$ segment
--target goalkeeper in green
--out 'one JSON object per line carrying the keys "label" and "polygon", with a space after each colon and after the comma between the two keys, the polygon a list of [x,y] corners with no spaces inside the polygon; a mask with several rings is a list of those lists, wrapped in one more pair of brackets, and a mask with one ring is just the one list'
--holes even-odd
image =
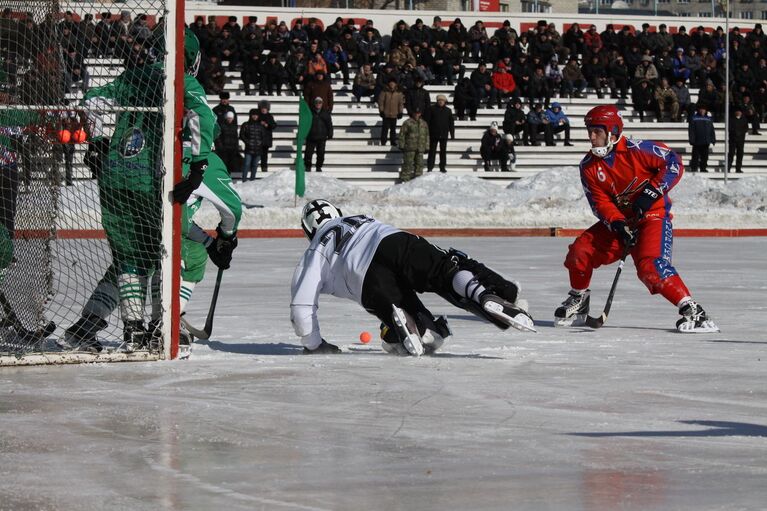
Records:
{"label": "goalkeeper in green", "polygon": [[[144,312],[148,281],[159,264],[161,200],[159,192],[161,113],[128,111],[119,113],[112,139],[101,138],[101,119],[97,114],[91,124],[91,137],[95,139],[86,156],[99,180],[102,219],[113,256],[113,262],[87,302],[78,321],[66,330],[61,346],[97,352],[103,348],[95,337],[107,324],[106,319],[119,304],[124,326],[125,351],[147,347],[150,336],[144,324]],[[185,61],[187,69],[184,92],[185,128],[184,180],[174,187],[173,200],[184,204],[185,232],[190,238],[185,237],[182,246],[182,265],[197,269],[182,288],[182,304],[189,298],[195,279],[202,279],[205,270],[199,271],[200,248],[217,264],[227,267],[236,244],[236,229],[241,213],[239,196],[221,177],[220,169],[228,179],[223,162],[210,151],[218,127],[214,114],[207,104],[205,93],[195,76],[200,60],[199,43],[190,30],[185,31]],[[98,113],[111,106],[154,106],[162,101],[162,66],[144,61],[132,64],[112,83],[89,91],[85,98],[87,110]],[[203,238],[189,223],[202,198],[208,198],[220,211],[224,208],[216,239]],[[159,306],[154,299],[153,323],[159,319]],[[190,200],[193,194],[203,182],[206,175],[208,184]],[[154,278],[152,288],[159,288],[159,278]],[[207,173],[209,162],[216,168]],[[201,246],[190,250],[190,242]]]}

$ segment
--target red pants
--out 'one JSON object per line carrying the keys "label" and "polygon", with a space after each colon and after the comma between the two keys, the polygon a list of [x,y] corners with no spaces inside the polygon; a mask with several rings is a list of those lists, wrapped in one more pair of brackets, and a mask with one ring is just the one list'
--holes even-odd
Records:
{"label": "red pants", "polygon": [[[648,217],[642,220],[638,226],[638,244],[631,249],[630,253],[634,261],[639,279],[643,282],[652,294],[660,294],[676,306],[682,298],[689,296],[689,291],[672,265],[673,229],[669,218]],[[622,255],[623,247],[616,234],[600,222],[580,234],[570,246],[564,265],[569,270],[570,284],[573,289],[583,290],[589,287],[594,269],[618,261]]]}

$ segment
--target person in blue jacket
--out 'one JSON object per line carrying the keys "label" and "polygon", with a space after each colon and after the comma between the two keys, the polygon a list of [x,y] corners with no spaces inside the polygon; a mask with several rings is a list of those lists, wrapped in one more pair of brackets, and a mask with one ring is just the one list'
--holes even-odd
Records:
{"label": "person in blue jacket", "polygon": [[[565,140],[564,142],[565,146],[572,146],[570,138],[570,125],[569,120],[563,111],[561,105],[557,102],[553,102],[550,108],[545,110],[545,115],[548,120],[552,135],[565,131]],[[555,145],[552,138],[552,145]]]}

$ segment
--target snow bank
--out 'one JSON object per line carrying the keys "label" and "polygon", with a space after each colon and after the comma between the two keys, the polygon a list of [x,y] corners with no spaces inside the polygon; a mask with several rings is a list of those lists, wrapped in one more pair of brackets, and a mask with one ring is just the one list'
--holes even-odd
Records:
{"label": "snow bank", "polygon": [[[241,228],[297,228],[301,208],[308,199],[325,198],[334,202],[347,214],[369,214],[381,220],[403,227],[544,227],[555,226],[577,228],[592,224],[594,219],[583,193],[577,167],[561,167],[552,169],[515,181],[505,188],[474,176],[431,173],[415,180],[380,191],[366,191],[328,175],[312,173],[306,175],[306,197],[295,202],[293,192],[295,175],[290,171],[273,172],[261,180],[234,185],[242,197],[244,208]],[[741,178],[726,185],[699,175],[688,173],[671,193],[674,204],[675,226],[689,228],[730,228],[767,227],[767,177],[758,176]],[[61,198],[62,226],[94,228],[98,226],[97,190],[93,182],[66,188]],[[211,206],[205,205],[197,215],[198,222],[205,227],[215,226],[219,217]],[[86,195],[88,207],[84,209],[82,200]]]}

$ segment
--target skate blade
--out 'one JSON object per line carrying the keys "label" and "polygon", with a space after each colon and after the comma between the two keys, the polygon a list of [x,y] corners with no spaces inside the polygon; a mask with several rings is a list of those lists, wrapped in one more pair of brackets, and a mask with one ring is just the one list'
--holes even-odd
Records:
{"label": "skate blade", "polygon": [[587,314],[579,314],[566,318],[554,318],[554,327],[574,327],[585,326],[586,322]]}
{"label": "skate blade", "polygon": [[721,331],[716,324],[711,320],[706,320],[699,326],[695,326],[695,323],[691,321],[680,324],[676,329],[681,333],[716,333]]}
{"label": "skate blade", "polygon": [[408,356],[410,355],[405,348],[401,343],[389,343],[385,341],[382,341],[381,348],[387,353],[397,356]]}
{"label": "skate blade", "polygon": [[409,353],[415,356],[420,356],[424,354],[424,348],[419,336],[415,333],[410,332],[407,326],[407,320],[404,311],[396,306],[392,306],[393,310],[393,318],[397,327],[403,332],[407,332],[405,339],[403,339],[402,344]]}
{"label": "skate blade", "polygon": [[192,350],[191,351],[191,346],[185,346],[181,345],[179,346],[178,357],[176,357],[180,360],[185,360],[189,358],[191,354]]}
{"label": "skate blade", "polygon": [[505,313],[505,309],[503,305],[494,301],[488,300],[483,305],[484,310],[496,317],[510,326],[518,330],[537,333],[537,330],[535,329],[533,320],[522,311],[519,312],[516,316],[512,317]]}

